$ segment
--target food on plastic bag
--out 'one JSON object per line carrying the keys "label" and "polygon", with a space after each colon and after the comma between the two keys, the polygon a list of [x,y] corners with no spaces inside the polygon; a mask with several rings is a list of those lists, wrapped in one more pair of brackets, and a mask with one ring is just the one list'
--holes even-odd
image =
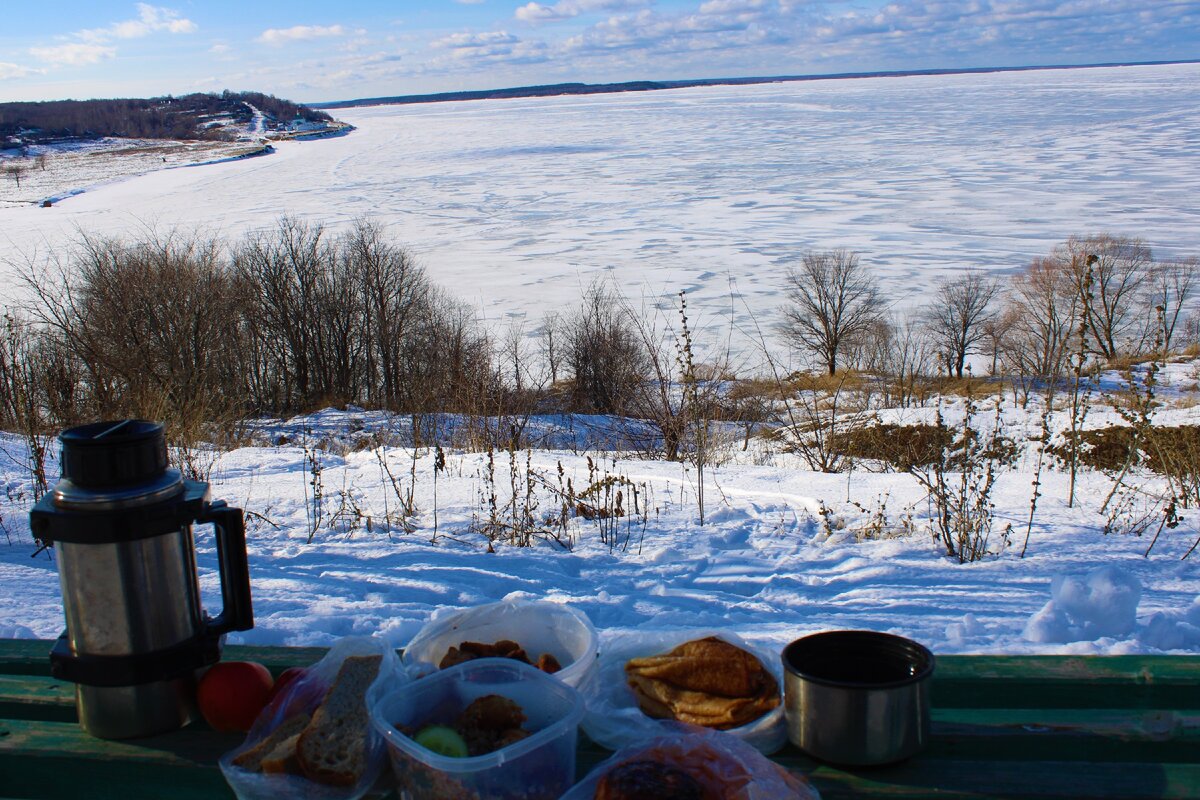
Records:
{"label": "food on plastic bag", "polygon": [[[550,656],[561,668],[553,674],[555,678],[571,686],[578,686],[595,665],[598,637],[592,624],[582,612],[560,603],[545,601],[509,600],[466,609],[438,611],[404,649],[404,663],[414,679],[436,671],[454,648],[460,651],[469,643],[495,643],[495,647],[507,642],[516,645],[526,653]],[[540,659],[534,664],[547,673],[549,662]]]}
{"label": "food on plastic bag", "polygon": [[587,777],[563,796],[561,800],[755,800],[819,800],[819,794],[807,781],[787,771],[741,740],[728,734],[670,722],[668,732],[650,740],[621,749],[590,772]]}
{"label": "food on plastic bag", "polygon": [[438,665],[438,669],[445,669],[460,663],[480,658],[498,657],[511,659],[534,666],[550,675],[557,672],[563,668],[551,653],[543,653],[536,662],[532,662],[524,649],[516,642],[504,638],[492,644],[467,641],[462,642],[456,647],[452,646]]}
{"label": "food on plastic bag", "polygon": [[[783,747],[788,733],[778,690],[783,678],[780,658],[757,649],[730,631],[680,631],[617,632],[606,635],[596,670],[579,686],[588,708],[582,728],[593,741],[612,750],[659,735],[675,714],[666,701],[671,700],[680,711],[704,712],[697,716],[722,723],[714,712],[731,712],[722,727],[767,755]],[[757,700],[746,701],[704,697],[702,690],[721,689],[726,678],[718,673],[730,669],[730,663],[707,662],[705,669],[691,672],[686,661],[661,660],[664,654],[669,655],[682,645],[681,652],[732,652],[732,647],[746,654],[736,658],[747,666],[757,665],[764,672],[755,679],[753,669],[745,670],[736,689],[749,690],[760,680],[760,691],[754,694]],[[650,712],[644,710],[626,672],[626,665],[633,662],[635,674],[647,676],[640,693]],[[648,676],[656,676],[669,679],[652,684]]]}
{"label": "food on plastic bag", "polygon": [[264,800],[283,797],[310,798],[314,800],[357,800],[371,789],[387,762],[383,742],[370,724],[368,705],[371,699],[408,681],[393,650],[385,641],[372,637],[352,637],[339,641],[322,660],[295,678],[264,708],[243,744],[220,759],[220,768],[240,800]]}
{"label": "food on plastic bag", "polygon": [[683,643],[663,655],[629,659],[625,665],[627,679],[643,712],[654,718],[670,719],[720,730],[747,725],[780,705],[779,684],[754,655],[714,636]]}

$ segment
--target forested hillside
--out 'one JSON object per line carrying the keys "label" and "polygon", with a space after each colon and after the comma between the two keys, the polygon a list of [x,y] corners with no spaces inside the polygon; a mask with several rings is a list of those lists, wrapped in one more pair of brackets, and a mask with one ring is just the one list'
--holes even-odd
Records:
{"label": "forested hillside", "polygon": [[0,144],[14,146],[61,138],[95,138],[108,136],[154,139],[224,139],[235,137],[229,126],[244,126],[252,120],[255,108],[261,111],[267,124],[286,123],[298,116],[309,121],[326,121],[332,118],[326,113],[262,93],[226,91],[220,94],[201,93],[145,99],[109,99],[6,103],[0,103]]}

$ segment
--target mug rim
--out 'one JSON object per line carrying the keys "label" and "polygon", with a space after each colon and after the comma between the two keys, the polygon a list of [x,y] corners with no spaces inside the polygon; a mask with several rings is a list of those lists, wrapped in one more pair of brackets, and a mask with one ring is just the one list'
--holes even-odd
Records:
{"label": "mug rim", "polygon": [[[868,630],[835,630],[811,634],[795,640],[785,647],[781,654],[784,671],[788,675],[818,685],[847,690],[871,691],[894,689],[918,684],[930,678],[935,670],[936,660],[932,652],[925,646],[913,640],[898,635]],[[893,681],[868,682],[840,680],[810,673],[793,661],[827,645],[853,644],[896,654],[899,650],[916,669],[915,674]]]}

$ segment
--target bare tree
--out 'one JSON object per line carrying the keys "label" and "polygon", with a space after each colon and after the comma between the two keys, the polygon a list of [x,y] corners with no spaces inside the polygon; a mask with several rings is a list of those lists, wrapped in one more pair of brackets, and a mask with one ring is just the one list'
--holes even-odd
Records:
{"label": "bare tree", "polygon": [[1071,275],[1065,272],[1056,260],[1038,258],[1023,271],[1013,276],[1006,297],[1000,325],[1008,332],[1000,346],[1002,357],[1010,371],[1019,376],[1051,381],[1061,376],[1065,368],[1072,332],[1079,316],[1080,300]]}
{"label": "bare tree", "polygon": [[782,308],[785,319],[782,332],[792,345],[812,355],[831,375],[835,375],[840,362],[856,339],[868,333],[882,315],[883,305],[874,279],[861,264],[856,253],[844,250],[825,251],[804,254],[800,266],[788,269],[786,296],[790,303]]}
{"label": "bare tree", "polygon": [[319,400],[314,356],[320,348],[318,331],[313,324],[316,317],[322,270],[331,262],[323,227],[309,225],[295,218],[284,217],[279,220],[275,230],[251,235],[237,251],[234,262],[252,301],[254,319],[269,349],[263,356],[273,362],[272,368],[285,406],[292,410],[307,406]]}
{"label": "bare tree", "polygon": [[891,376],[890,382],[884,385],[889,405],[906,408],[919,402],[923,394],[921,390],[922,378],[928,373],[931,347],[925,327],[910,316],[901,321],[888,325],[890,334],[887,340],[884,361],[888,366],[886,373]]}
{"label": "bare tree", "polygon": [[934,343],[948,371],[959,378],[963,377],[966,360],[970,355],[981,352],[980,346],[987,338],[987,324],[992,317],[991,306],[999,287],[997,282],[975,271],[969,271],[960,277],[939,284],[934,301],[924,314]]}
{"label": "bare tree", "polygon": [[1177,261],[1165,262],[1155,262],[1150,268],[1150,304],[1152,308],[1161,307],[1161,329],[1162,347],[1165,353],[1169,351],[1185,307],[1200,287],[1200,259],[1193,257]]}
{"label": "bare tree", "polygon": [[12,162],[5,166],[4,171],[10,178],[14,180],[18,189],[20,188],[21,180],[25,173],[25,166],[17,162]]}
{"label": "bare tree", "polygon": [[560,364],[562,357],[562,332],[563,322],[558,312],[551,310],[544,316],[539,338],[543,358],[549,370],[551,386],[559,381]]}
{"label": "bare tree", "polygon": [[[153,233],[134,243],[85,236],[70,262],[56,264],[57,270],[25,275],[39,302],[34,308],[35,318],[85,369],[86,413],[130,415],[170,420],[169,437],[242,408],[243,384],[237,372],[241,307],[216,241],[177,233],[163,235]],[[55,346],[45,350],[48,363],[46,379],[70,387],[54,374],[66,364]]]}
{"label": "bare tree", "polygon": [[403,377],[401,373],[402,352],[421,311],[429,305],[432,288],[423,268],[418,265],[410,252],[387,241],[380,225],[359,219],[352,229],[338,239],[339,258],[346,263],[360,296],[368,386],[377,388],[383,405],[396,410],[401,402]]}
{"label": "bare tree", "polygon": [[1148,277],[1152,258],[1150,248],[1140,240],[1108,235],[1095,235],[1087,237],[1072,237],[1054,249],[1050,258],[1071,277],[1089,333],[1089,344],[1103,359],[1110,360],[1127,351],[1139,349],[1145,341],[1148,319],[1140,307]]}
{"label": "bare tree", "polygon": [[601,282],[592,284],[584,293],[580,305],[565,323],[565,358],[574,379],[574,402],[576,407],[596,413],[621,414],[641,382],[645,381],[650,367],[647,349],[626,303],[611,289]]}

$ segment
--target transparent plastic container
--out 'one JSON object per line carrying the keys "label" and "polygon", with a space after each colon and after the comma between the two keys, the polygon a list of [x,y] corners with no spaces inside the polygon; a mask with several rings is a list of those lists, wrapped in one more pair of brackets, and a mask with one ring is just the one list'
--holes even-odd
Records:
{"label": "transparent plastic container", "polygon": [[[486,658],[463,663],[435,673],[379,698],[371,708],[372,721],[386,741],[400,799],[412,800],[556,800],[574,784],[577,731],[585,710],[582,699],[574,689],[533,667],[510,659]],[[429,724],[446,724],[477,698],[495,694],[517,702],[527,718],[523,726],[531,736],[486,755],[462,758],[444,756],[420,746],[400,729],[418,729]]]}
{"label": "transparent plastic container", "polygon": [[517,642],[533,661],[545,652],[551,654],[563,668],[553,676],[569,685],[577,688],[595,666],[598,644],[597,632],[585,614],[564,604],[547,601],[516,600],[498,602],[435,615],[403,650],[403,663],[414,678],[434,672],[450,648],[459,646],[464,640],[490,644],[505,639]]}

